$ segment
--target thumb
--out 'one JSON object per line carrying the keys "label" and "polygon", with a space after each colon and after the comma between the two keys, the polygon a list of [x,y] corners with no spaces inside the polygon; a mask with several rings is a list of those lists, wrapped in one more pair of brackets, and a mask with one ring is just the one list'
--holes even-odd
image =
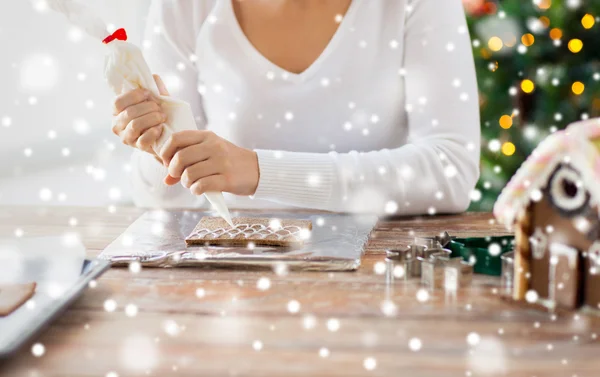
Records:
{"label": "thumb", "polygon": [[159,75],[153,74],[153,77],[156,83],[159,90],[159,92],[161,95],[168,96],[170,95],[164,83],[160,77]]}

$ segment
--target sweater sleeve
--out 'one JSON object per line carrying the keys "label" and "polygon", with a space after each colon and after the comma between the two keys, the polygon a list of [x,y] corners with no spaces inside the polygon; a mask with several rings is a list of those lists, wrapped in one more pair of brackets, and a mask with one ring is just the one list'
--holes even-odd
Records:
{"label": "sweater sleeve", "polygon": [[[201,97],[197,90],[198,84],[198,73],[195,63],[195,37],[199,28],[211,10],[210,1],[202,0],[179,1],[171,0],[152,0],[147,21],[143,49],[144,55],[153,73],[160,75],[171,95],[190,103],[199,128],[203,128],[206,123]],[[162,182],[167,173],[167,168],[161,165],[149,154],[135,149],[132,156],[132,171],[131,180],[134,203],[141,207],[187,207],[200,205],[205,198],[193,195],[181,185],[167,186]]]}
{"label": "sweater sleeve", "polygon": [[477,85],[472,50],[461,0],[409,0],[405,10],[404,47],[404,67],[405,103],[397,105],[404,106],[408,125],[408,143],[395,149],[358,153],[320,154],[257,150],[260,170],[260,179],[255,197],[291,205],[346,212],[393,213],[404,215],[430,213],[448,213],[465,211],[469,204],[471,192],[479,176],[480,127]]}

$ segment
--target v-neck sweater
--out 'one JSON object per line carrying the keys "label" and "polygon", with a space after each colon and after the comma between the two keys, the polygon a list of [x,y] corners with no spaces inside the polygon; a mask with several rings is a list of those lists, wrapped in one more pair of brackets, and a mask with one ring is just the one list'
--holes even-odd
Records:
{"label": "v-neck sweater", "polygon": [[[250,198],[227,196],[230,207],[292,206],[344,212],[365,212],[400,215],[464,211],[468,207],[471,193],[479,176],[480,128],[477,86],[471,45],[461,0],[353,0],[334,35],[322,53],[304,72],[297,74],[286,71],[264,57],[247,39],[236,18],[231,0],[152,0],[143,50],[153,71],[161,75],[172,95],[189,102],[196,116],[199,129],[207,129],[241,147],[256,150],[261,175],[255,195]],[[204,205],[202,197],[195,196],[181,185],[167,187],[162,182],[167,170],[148,155],[136,150],[133,157],[133,196],[136,204],[145,207],[191,207]]]}

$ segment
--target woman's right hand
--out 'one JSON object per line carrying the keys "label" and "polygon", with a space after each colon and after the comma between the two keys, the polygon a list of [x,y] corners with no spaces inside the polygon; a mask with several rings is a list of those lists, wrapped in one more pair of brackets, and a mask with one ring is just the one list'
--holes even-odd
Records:
{"label": "woman's right hand", "polygon": [[[162,111],[161,107],[150,91],[139,88],[117,96],[113,104],[115,114],[112,130],[121,140],[125,144],[134,147],[151,154],[155,157],[160,160],[153,148],[156,141],[160,138],[162,131],[162,125],[167,119],[166,114]],[[166,89],[158,76],[154,76],[161,93],[167,95]]]}

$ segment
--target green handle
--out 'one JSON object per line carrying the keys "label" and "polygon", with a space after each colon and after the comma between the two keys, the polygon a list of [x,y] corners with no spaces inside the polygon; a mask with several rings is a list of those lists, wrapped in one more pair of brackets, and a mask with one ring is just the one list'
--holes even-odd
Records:
{"label": "green handle", "polygon": [[452,251],[451,257],[462,257],[465,261],[469,261],[475,258],[474,273],[496,276],[501,276],[501,255],[508,252],[512,251],[514,247],[514,236],[499,236],[497,237],[473,238],[458,238],[451,240],[446,247]]}

